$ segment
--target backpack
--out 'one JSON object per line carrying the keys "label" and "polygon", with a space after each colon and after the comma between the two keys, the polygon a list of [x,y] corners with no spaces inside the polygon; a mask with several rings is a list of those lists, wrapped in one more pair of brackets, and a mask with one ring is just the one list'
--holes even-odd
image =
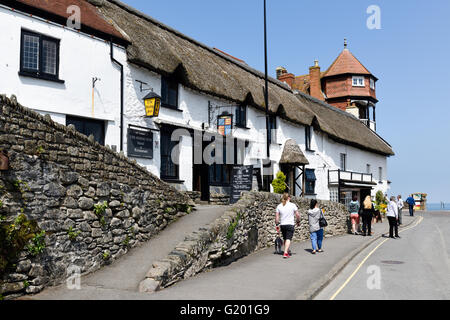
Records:
{"label": "backpack", "polygon": [[359,203],[357,202],[352,202],[354,201],[350,202],[349,207],[349,212],[352,213],[357,213],[359,212],[358,207],[359,207]]}

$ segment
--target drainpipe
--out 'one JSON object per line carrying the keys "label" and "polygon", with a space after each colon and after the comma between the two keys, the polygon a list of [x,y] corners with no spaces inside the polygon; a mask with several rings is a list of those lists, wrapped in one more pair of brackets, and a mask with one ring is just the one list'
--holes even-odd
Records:
{"label": "drainpipe", "polygon": [[123,128],[124,100],[124,68],[123,64],[122,64],[114,58],[114,49],[112,39],[110,42],[110,53],[111,61],[120,67],[121,75],[120,86],[121,90],[120,105],[120,151],[123,151]]}

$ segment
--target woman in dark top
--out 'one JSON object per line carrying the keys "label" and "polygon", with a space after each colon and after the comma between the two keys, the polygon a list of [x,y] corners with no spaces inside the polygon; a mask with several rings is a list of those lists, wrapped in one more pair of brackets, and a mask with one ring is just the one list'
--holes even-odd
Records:
{"label": "woman in dark top", "polygon": [[365,235],[371,236],[371,224],[373,216],[375,212],[375,209],[370,196],[368,195],[365,199],[361,208],[361,213],[363,224],[363,236],[367,236]]}

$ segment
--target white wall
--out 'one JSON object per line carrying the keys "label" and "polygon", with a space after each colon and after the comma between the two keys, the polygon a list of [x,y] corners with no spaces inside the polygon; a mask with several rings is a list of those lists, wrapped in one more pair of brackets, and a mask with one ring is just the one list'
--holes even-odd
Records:
{"label": "white wall", "polygon": [[[0,7],[0,30],[9,30],[0,34],[0,42],[2,46],[0,53],[0,93],[15,94],[21,104],[34,109],[43,114],[48,114],[57,122],[65,124],[66,115],[71,115],[104,120],[106,124],[105,144],[117,146],[120,151],[120,69],[110,61],[110,45],[104,41],[97,39]],[[313,152],[305,150],[305,131],[303,126],[299,126],[278,118],[277,123],[277,141],[270,146],[271,160],[275,162],[273,175],[279,171],[279,162],[286,140],[294,139],[299,145],[310,163],[307,168],[315,169],[317,179],[316,186],[317,199],[329,199],[328,170],[339,168],[340,153],[347,153],[347,171],[366,172],[366,164],[370,164],[375,178],[378,180],[378,167],[383,167],[383,183],[376,188],[387,192],[387,166],[386,157],[334,142],[323,133],[315,132],[312,136],[312,146]],[[22,28],[56,38],[61,40],[59,78],[66,82],[62,84],[18,75],[20,68],[20,48]],[[128,63],[125,50],[120,47],[114,46],[114,57],[124,65],[125,84],[123,141],[125,154],[127,150],[127,129],[130,124],[143,127],[158,129],[153,119],[144,118],[145,110],[142,99],[149,91],[141,92],[138,80],[145,82],[144,89],[152,88],[156,93],[161,94],[161,75]],[[234,106],[234,103],[196,92],[180,85],[178,106],[182,112],[162,107],[157,121],[165,122],[202,130],[202,123],[208,123],[208,103],[212,105],[213,120],[223,111],[235,112],[234,108],[215,108],[219,106]],[[233,134],[236,138],[251,141],[244,164],[261,164],[266,152],[266,121],[264,112],[253,108],[247,108],[247,129],[234,128]],[[180,148],[180,180],[184,180],[183,189],[192,190],[192,151],[193,138],[183,137]],[[154,131],[154,146],[153,159],[135,159],[156,176],[160,176],[160,134]],[[94,109],[92,109],[92,77],[102,78],[96,84],[94,95]],[[217,124],[213,122],[208,130],[215,132]]]}
{"label": "white wall", "polygon": [[[0,6],[0,42],[2,46],[0,53],[0,93],[10,95],[15,94],[21,104],[44,114],[50,114],[55,121],[65,124],[65,115],[71,115],[107,121],[105,143],[111,145],[119,145],[120,105],[120,71],[110,60],[110,48],[109,43],[72,30],[12,11]],[[46,35],[60,40],[60,58],[59,79],[64,80],[65,84],[22,76],[18,74],[20,67],[21,28],[34,32]],[[116,47],[115,51],[116,59],[126,62],[125,49]],[[94,94],[94,109],[92,105],[92,81],[94,77],[100,78],[95,87]]]}

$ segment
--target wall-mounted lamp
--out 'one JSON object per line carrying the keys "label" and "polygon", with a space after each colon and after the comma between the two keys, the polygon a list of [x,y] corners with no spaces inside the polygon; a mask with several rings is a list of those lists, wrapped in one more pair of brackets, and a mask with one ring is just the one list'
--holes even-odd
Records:
{"label": "wall-mounted lamp", "polygon": [[148,86],[148,84],[142,81],[138,80],[136,80],[140,85],[140,92],[148,91],[152,91],[143,98],[145,107],[146,115],[145,117],[158,117],[161,103],[161,97],[157,94],[153,92],[153,88],[147,87],[149,88],[144,88],[144,86]]}
{"label": "wall-mounted lamp", "polygon": [[161,97],[152,91],[143,98],[145,107],[146,115],[146,117],[158,117],[161,103]]}

